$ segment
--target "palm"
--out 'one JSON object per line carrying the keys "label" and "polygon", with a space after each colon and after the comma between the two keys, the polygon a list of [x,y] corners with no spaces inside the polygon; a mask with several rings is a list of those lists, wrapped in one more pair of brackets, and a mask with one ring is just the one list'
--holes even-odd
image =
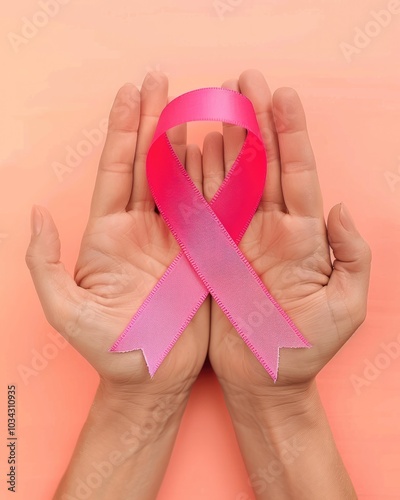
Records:
{"label": "palm", "polygon": [[[153,211],[135,213],[135,211],[109,215],[95,220],[89,224],[84,236],[75,272],[75,279],[84,292],[86,303],[85,313],[81,315],[83,323],[78,329],[85,331],[85,336],[77,336],[73,341],[82,354],[91,362],[100,373],[109,378],[117,379],[121,378],[144,379],[149,378],[140,352],[120,354],[106,352],[151,291],[179,250],[177,244],[160,216]],[[204,346],[207,342],[207,331],[202,324],[207,309],[203,307],[196,316],[181,339],[167,357],[161,368],[163,378],[167,377],[176,382],[178,377],[184,379],[192,378],[204,358]],[[87,335],[91,324],[96,330],[91,337]]]}
{"label": "palm", "polygon": [[[289,215],[276,212],[257,212],[240,245],[241,249],[268,289],[315,348],[311,349],[286,349],[280,353],[281,358],[278,383],[292,382],[315,375],[338,348],[337,330],[332,320],[326,288],[331,270],[328,246],[324,230],[316,221],[293,217]],[[212,303],[212,330],[215,361],[224,375],[237,381],[244,376],[246,384],[256,379],[263,383],[269,379],[265,371],[248,348],[236,333],[234,328],[215,303]],[[323,343],[321,343],[320,326],[325,325]]]}
{"label": "palm", "polygon": [[132,315],[132,311],[137,310],[143,300],[147,296],[177,252],[177,247],[172,236],[159,216],[154,212],[142,212],[136,213],[132,211],[114,214],[90,222],[83,237],[79,256],[75,271],[75,279],[81,287],[91,292],[96,300],[105,302],[110,310],[113,308],[122,322],[127,322]]}

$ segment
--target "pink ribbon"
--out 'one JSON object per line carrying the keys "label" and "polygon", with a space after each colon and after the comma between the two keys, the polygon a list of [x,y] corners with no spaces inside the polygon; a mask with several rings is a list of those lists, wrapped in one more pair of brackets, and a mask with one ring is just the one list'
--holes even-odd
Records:
{"label": "pink ribbon", "polygon": [[[252,102],[240,93],[220,88],[205,88],[186,93],[170,102],[161,114],[147,158],[147,177],[154,200],[162,216],[182,249],[109,351],[124,352],[141,349],[152,377],[158,368],[209,293],[210,293],[250,349],[275,382],[277,380],[280,347],[311,347],[288,316],[270,294],[237,245],[245,232],[259,204],[266,178],[266,155]],[[247,129],[247,136],[238,157],[212,201],[208,203],[194,185],[170,144],[166,132],[173,127],[188,121],[213,120],[234,124]]]}

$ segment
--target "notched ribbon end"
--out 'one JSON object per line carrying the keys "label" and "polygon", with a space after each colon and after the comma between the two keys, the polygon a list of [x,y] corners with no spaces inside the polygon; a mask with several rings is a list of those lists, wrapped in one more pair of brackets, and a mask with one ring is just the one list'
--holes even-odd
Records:
{"label": "notched ribbon end", "polygon": [[119,342],[117,340],[108,350],[108,352],[126,353],[134,351],[141,351],[147,367],[150,377],[153,378],[160,365],[162,360],[157,362],[153,362],[146,356],[145,347],[136,347],[124,348],[119,346]]}
{"label": "notched ribbon end", "polygon": [[276,346],[270,345],[268,350],[266,351],[260,348],[257,349],[248,342],[246,342],[248,346],[260,363],[268,373],[275,384],[277,382],[279,369],[280,355],[280,350],[290,348],[311,348],[312,344],[303,337],[300,332],[296,331],[297,336],[295,337],[291,335],[290,340]]}
{"label": "notched ribbon end", "polygon": [[273,380],[274,384],[275,384],[278,378],[278,370],[280,358],[280,350],[289,348],[292,349],[306,348],[308,349],[312,347],[312,344],[305,339],[301,334],[298,334],[298,336],[299,342],[295,344],[289,345],[283,345],[278,347],[277,360],[277,368],[276,373],[270,374]]}

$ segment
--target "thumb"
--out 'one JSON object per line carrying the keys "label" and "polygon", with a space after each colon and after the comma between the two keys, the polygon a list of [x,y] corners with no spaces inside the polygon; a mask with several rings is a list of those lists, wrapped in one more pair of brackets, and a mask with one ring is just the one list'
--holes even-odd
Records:
{"label": "thumb", "polygon": [[49,212],[44,207],[33,205],[31,215],[31,240],[25,256],[25,260],[30,272],[45,315],[50,324],[61,333],[64,333],[65,325],[72,319],[76,305],[79,301],[79,288],[60,260],[60,244],[59,233]]}
{"label": "thumb", "polygon": [[334,269],[331,276],[328,287],[331,292],[338,292],[345,303],[348,313],[351,317],[352,321],[356,328],[364,321],[366,314],[366,309],[371,263],[371,251],[369,246],[356,229],[354,222],[346,206],[342,203],[333,207],[330,212],[328,217],[327,226],[329,243],[332,249],[335,259],[333,265]]}

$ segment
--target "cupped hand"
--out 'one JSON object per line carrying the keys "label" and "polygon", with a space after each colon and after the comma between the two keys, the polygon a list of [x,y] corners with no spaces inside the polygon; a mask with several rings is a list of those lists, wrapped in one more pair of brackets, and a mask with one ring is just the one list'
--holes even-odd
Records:
{"label": "cupped hand", "polygon": [[[152,380],[149,376],[142,352],[114,353],[108,351],[179,251],[179,247],[155,207],[146,178],[145,166],[147,154],[159,116],[168,99],[168,80],[162,73],[154,72],[147,75],[140,92],[135,86],[128,84],[120,88],[110,113],[108,133],[100,162],[87,226],[83,238],[73,277],[66,271],[60,259],[60,243],[57,229],[48,211],[42,207],[32,211],[33,235],[25,257],[47,319],[95,368],[103,381],[128,394],[132,392],[157,394],[178,393],[188,389],[201,369],[207,352],[209,333],[209,301],[205,302],[159,368]],[[181,125],[169,133],[170,140],[181,161],[201,190],[201,151],[194,146],[186,147],[186,127]],[[153,334],[162,335],[163,324]]]}
{"label": "cupped hand", "polygon": [[[322,198],[314,158],[307,131],[305,115],[299,98],[295,91],[289,88],[278,89],[272,97],[265,79],[257,70],[247,70],[238,79],[228,81],[222,86],[239,91],[252,101],[258,120],[268,158],[267,180],[260,205],[239,246],[272,295],[288,314],[307,340],[312,344],[311,348],[281,349],[278,378],[275,387],[271,378],[242,340],[213,300],[211,313],[210,361],[225,390],[233,392],[263,394],[267,388],[294,387],[311,381],[349,338],[365,319],[371,255],[370,249],[357,230],[346,207],[342,203],[333,207],[325,224]],[[211,200],[233,163],[245,138],[245,130],[231,125],[224,125],[223,134],[212,133],[205,138],[203,150],[203,190],[207,200]],[[335,256],[331,264],[330,248]]]}

